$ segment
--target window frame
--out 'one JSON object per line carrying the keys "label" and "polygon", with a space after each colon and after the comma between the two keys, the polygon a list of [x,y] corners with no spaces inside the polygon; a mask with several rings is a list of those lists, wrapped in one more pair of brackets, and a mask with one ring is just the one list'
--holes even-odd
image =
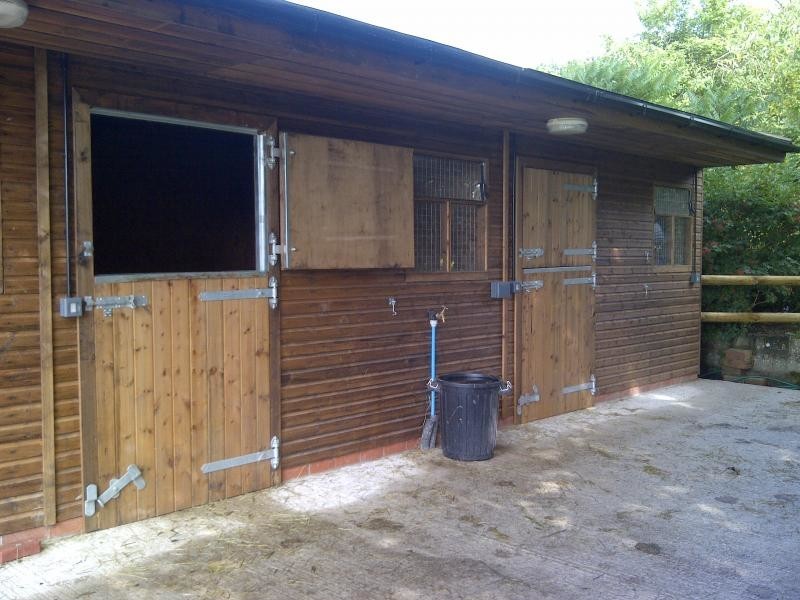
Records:
{"label": "window frame", "polygon": [[264,161],[267,133],[265,129],[247,126],[219,123],[154,113],[130,111],[100,106],[89,106],[90,116],[101,116],[150,122],[235,133],[252,137],[253,143],[253,159],[255,230],[255,270],[196,271],[105,274],[93,276],[98,283],[111,283],[150,280],[255,276],[261,276],[268,273],[267,207],[269,202],[267,186],[267,177]]}
{"label": "window frame", "polygon": [[[440,234],[444,251],[444,258],[446,269],[435,271],[425,271],[419,270],[415,267],[407,271],[407,278],[422,280],[439,279],[443,278],[452,279],[472,280],[483,279],[488,271],[488,210],[490,199],[489,189],[490,185],[489,173],[490,169],[490,160],[485,157],[427,150],[414,148],[414,156],[425,156],[481,163],[482,169],[484,192],[484,198],[483,202],[455,199],[440,198],[414,195],[413,200],[416,206],[417,201],[432,202],[442,205],[441,229]],[[477,269],[469,271],[452,271],[452,211],[451,207],[452,203],[477,206],[475,260]],[[417,231],[415,227],[414,232],[415,247]]]}
{"label": "window frame", "polygon": [[[695,258],[694,247],[696,239],[696,211],[694,190],[692,186],[684,183],[666,182],[657,182],[653,183],[652,194],[652,215],[651,252],[653,269],[663,272],[691,272],[694,267],[693,263]],[[666,188],[686,190],[689,194],[688,201],[691,208],[688,216],[669,215],[659,215],[656,211],[656,188]],[[670,262],[662,265],[656,264],[655,225],[657,216],[670,218],[671,227]],[[686,239],[686,251],[689,261],[685,264],[675,264],[675,218],[685,218],[689,220],[689,234]]]}

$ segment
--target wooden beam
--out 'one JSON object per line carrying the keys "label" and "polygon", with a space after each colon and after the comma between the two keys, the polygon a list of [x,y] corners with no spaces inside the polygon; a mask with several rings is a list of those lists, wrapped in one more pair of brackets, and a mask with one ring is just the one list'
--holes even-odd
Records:
{"label": "wooden beam", "polygon": [[701,321],[706,322],[739,323],[800,323],[800,313],[736,313],[714,312],[701,312]]}
{"label": "wooden beam", "polygon": [[38,268],[40,355],[40,377],[42,412],[42,472],[44,525],[56,524],[56,481],[54,383],[53,349],[52,280],[49,157],[47,50],[36,48],[34,58],[35,80],[35,144]]}
{"label": "wooden beam", "polygon": [[747,275],[702,275],[702,285],[723,286],[744,286],[763,285],[786,286],[800,286],[800,276],[782,276],[760,275],[753,276]]}

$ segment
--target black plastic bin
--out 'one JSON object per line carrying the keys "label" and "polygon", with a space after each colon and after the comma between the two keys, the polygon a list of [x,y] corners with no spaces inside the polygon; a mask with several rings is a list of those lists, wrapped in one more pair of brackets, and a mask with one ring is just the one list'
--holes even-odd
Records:
{"label": "black plastic bin", "polygon": [[437,377],[436,384],[441,408],[440,419],[442,452],[448,458],[465,461],[489,460],[493,455],[496,443],[499,401],[499,395],[510,392],[510,382],[504,389],[500,380],[496,377],[479,373],[452,373]]}

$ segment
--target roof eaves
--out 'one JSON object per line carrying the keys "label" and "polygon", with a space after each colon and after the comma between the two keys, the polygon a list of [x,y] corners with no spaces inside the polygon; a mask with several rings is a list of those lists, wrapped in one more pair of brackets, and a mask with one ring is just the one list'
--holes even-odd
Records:
{"label": "roof eaves", "polygon": [[587,103],[601,103],[620,110],[636,109],[641,117],[668,122],[678,126],[697,127],[712,135],[724,136],[734,140],[759,146],[781,153],[800,152],[800,148],[787,138],[771,134],[750,130],[720,121],[613,92],[533,69],[520,67],[448,45],[374,25],[318,9],[281,0],[242,0],[247,4],[281,9],[292,16],[307,20],[305,24],[297,23],[302,29],[314,34],[323,30],[329,33],[342,35],[351,39],[359,37],[368,42],[376,42],[384,48],[388,44],[399,46],[410,51],[425,53],[431,60],[435,57],[446,62],[453,61],[461,68],[474,71],[480,70],[495,77],[503,77],[517,84],[539,87],[546,86],[557,92],[570,95]]}

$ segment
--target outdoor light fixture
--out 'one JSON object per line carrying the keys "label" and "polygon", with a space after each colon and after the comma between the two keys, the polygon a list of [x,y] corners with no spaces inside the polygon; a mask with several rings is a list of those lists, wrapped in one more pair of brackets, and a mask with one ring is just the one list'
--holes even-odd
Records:
{"label": "outdoor light fixture", "polygon": [[588,128],[588,123],[586,119],[578,117],[560,117],[547,120],[547,129],[550,134],[563,136],[568,135],[577,135],[585,133]]}
{"label": "outdoor light fixture", "polygon": [[14,28],[22,26],[28,18],[28,5],[22,0],[0,0],[0,28]]}

